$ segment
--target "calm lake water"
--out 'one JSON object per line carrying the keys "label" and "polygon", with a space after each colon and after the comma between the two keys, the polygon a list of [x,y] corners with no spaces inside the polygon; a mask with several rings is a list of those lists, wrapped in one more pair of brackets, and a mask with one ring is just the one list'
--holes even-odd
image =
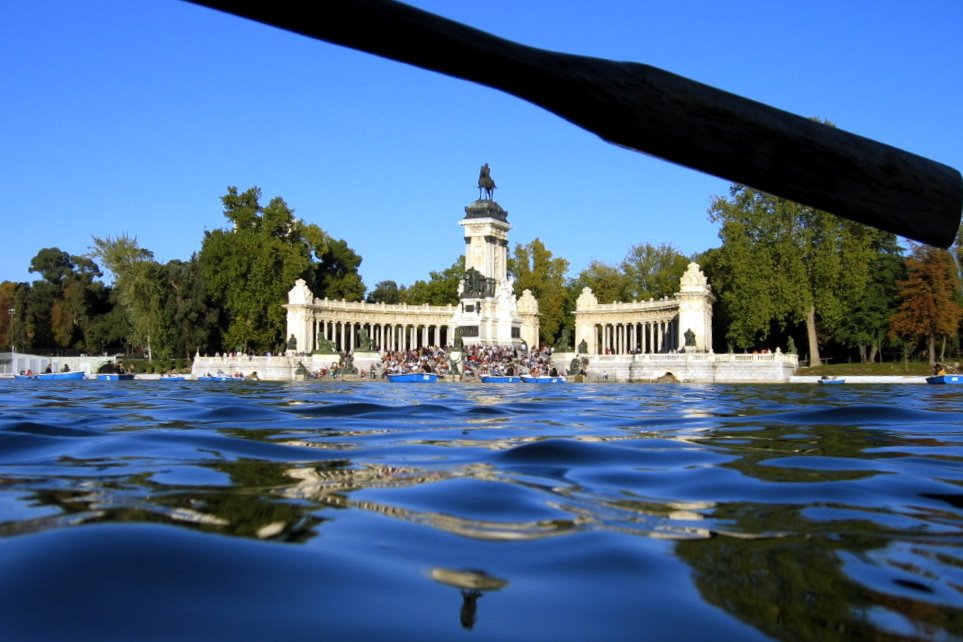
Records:
{"label": "calm lake water", "polygon": [[318,640],[322,639],[515,640],[814,640],[961,639],[963,623],[963,386],[488,385],[348,383],[0,382],[0,640]]}

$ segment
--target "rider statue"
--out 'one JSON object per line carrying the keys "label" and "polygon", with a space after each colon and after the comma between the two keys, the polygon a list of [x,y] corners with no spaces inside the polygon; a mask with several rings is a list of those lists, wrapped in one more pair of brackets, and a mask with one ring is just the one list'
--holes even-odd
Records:
{"label": "rider statue", "polygon": [[482,200],[482,193],[484,193],[487,200],[492,200],[494,191],[496,187],[495,183],[491,177],[488,163],[485,163],[480,170],[478,181],[479,195],[479,200]]}

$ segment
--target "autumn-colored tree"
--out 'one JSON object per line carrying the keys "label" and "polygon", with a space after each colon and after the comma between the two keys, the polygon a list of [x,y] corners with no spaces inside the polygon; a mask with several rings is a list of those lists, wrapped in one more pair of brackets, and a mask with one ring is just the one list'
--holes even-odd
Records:
{"label": "autumn-colored tree", "polygon": [[957,301],[958,287],[955,264],[947,251],[929,246],[919,245],[914,247],[911,256],[906,260],[907,278],[899,282],[902,303],[890,321],[891,331],[894,336],[926,341],[930,366],[936,364],[936,342],[939,337],[954,336],[963,313],[963,309]]}

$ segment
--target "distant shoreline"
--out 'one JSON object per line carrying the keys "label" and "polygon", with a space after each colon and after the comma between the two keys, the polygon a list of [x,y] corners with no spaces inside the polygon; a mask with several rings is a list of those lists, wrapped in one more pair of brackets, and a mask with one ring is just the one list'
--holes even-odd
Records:
{"label": "distant shoreline", "polygon": [[[896,375],[884,376],[854,375],[850,376],[844,375],[838,375],[833,378],[842,380],[847,384],[926,384],[926,377],[921,375],[900,376]],[[817,384],[822,377],[818,375],[793,375],[787,383],[792,384]],[[158,374],[144,374],[136,374],[135,380],[157,380],[163,378]],[[339,380],[345,381],[369,381],[370,379],[346,376]],[[13,375],[5,373],[0,373],[0,380],[5,379],[13,380]],[[764,382],[760,381],[747,384],[752,385],[771,383],[779,383],[784,385],[785,382]],[[174,375],[184,377],[188,381],[192,380],[191,375]],[[448,379],[447,383],[463,383]],[[641,384],[651,382],[632,382]],[[328,381],[338,381],[338,379],[325,380]],[[723,385],[739,385],[738,383]],[[577,383],[575,380],[570,383]]]}
{"label": "distant shoreline", "polygon": [[[926,384],[926,377],[922,375],[836,375],[832,378],[844,380],[847,384],[851,383],[856,384]],[[815,375],[793,375],[790,379],[789,383],[817,383],[823,376]]]}

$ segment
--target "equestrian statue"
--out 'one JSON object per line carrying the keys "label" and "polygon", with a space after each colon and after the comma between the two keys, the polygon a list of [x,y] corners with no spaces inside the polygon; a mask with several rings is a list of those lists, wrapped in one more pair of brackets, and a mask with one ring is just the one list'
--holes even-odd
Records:
{"label": "equestrian statue", "polygon": [[493,195],[496,185],[490,174],[490,169],[488,163],[485,163],[480,170],[478,181],[479,195],[479,200],[482,200],[484,191],[486,201],[487,200],[493,200]]}

